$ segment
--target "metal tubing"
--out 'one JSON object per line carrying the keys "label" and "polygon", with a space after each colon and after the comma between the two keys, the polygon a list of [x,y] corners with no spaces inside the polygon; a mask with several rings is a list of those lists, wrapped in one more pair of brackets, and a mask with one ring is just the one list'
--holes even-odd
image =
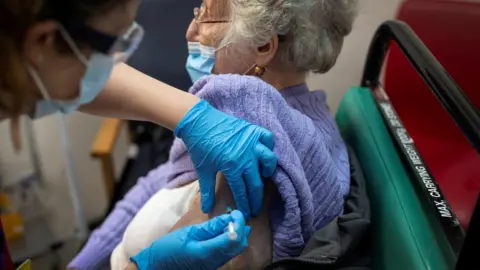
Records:
{"label": "metal tubing", "polygon": [[436,97],[455,122],[478,153],[480,153],[480,114],[456,83],[407,24],[399,21],[386,21],[377,30],[369,49],[364,71],[362,82],[362,86],[374,88],[379,85],[379,78],[384,61],[390,45],[391,41],[396,42],[402,51]]}

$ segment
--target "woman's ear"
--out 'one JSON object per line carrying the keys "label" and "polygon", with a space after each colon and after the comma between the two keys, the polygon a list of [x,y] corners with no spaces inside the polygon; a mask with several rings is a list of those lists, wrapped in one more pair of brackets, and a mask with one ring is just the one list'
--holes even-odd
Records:
{"label": "woman's ear", "polygon": [[56,23],[52,21],[47,21],[45,22],[37,23],[32,26],[27,30],[24,41],[23,48],[25,57],[29,64],[36,68],[40,66],[43,61],[43,59],[54,53],[55,49],[54,46],[55,37],[58,27]]}
{"label": "woman's ear", "polygon": [[278,35],[274,35],[268,43],[262,46],[257,48],[257,56],[256,63],[258,66],[265,67],[273,60],[277,52],[278,48]]}

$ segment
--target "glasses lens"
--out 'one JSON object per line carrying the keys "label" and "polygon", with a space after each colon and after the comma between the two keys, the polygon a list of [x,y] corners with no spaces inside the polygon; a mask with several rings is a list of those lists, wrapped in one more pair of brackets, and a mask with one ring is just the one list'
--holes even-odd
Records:
{"label": "glasses lens", "polygon": [[194,17],[197,22],[201,22],[202,19],[205,19],[203,18],[205,11],[205,4],[206,3],[202,2],[201,6],[196,8],[194,8]]}
{"label": "glasses lens", "polygon": [[134,22],[130,28],[126,33],[119,37],[115,44],[112,48],[111,53],[113,55],[115,63],[122,62],[126,62],[129,58],[135,51],[138,47],[142,40],[144,35],[144,31],[142,27],[135,22]]}
{"label": "glasses lens", "polygon": [[199,20],[200,12],[200,8],[196,7],[193,9],[194,18],[197,22]]}

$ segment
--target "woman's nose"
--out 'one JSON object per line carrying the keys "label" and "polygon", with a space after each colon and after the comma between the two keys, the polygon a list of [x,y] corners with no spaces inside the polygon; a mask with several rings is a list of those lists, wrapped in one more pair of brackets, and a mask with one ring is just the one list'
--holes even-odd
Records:
{"label": "woman's nose", "polygon": [[187,30],[186,34],[186,38],[188,42],[199,42],[200,40],[199,32],[198,30],[198,26],[194,19],[193,18]]}

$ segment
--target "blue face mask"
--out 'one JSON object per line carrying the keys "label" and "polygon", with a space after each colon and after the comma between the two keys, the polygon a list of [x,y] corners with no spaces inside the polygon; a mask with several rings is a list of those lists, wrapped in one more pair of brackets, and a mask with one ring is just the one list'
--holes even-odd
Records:
{"label": "blue face mask", "polygon": [[186,68],[193,83],[197,81],[202,77],[211,74],[214,66],[215,60],[215,53],[216,49],[212,47],[202,45],[198,42],[188,42],[189,55],[187,59]]}
{"label": "blue face mask", "polygon": [[113,57],[105,54],[95,52],[91,55],[89,60],[85,59],[71,39],[64,34],[65,39],[79,59],[86,67],[86,71],[80,82],[80,88],[78,97],[72,100],[52,100],[46,88],[37,71],[32,68],[31,66],[27,65],[28,70],[37,87],[43,96],[43,100],[39,100],[36,104],[33,118],[36,119],[59,111],[64,114],[72,112],[76,110],[82,105],[89,103],[102,91],[110,77],[114,65],[114,61]]}
{"label": "blue face mask", "polygon": [[65,114],[70,113],[78,109],[82,105],[90,103],[104,88],[111,74],[114,60],[110,56],[99,53],[93,53],[87,65],[87,70],[80,83],[80,87],[79,96],[72,100],[52,100],[37,71],[30,67],[28,67],[29,72],[35,82],[43,97],[42,100],[37,101],[33,118],[38,118],[52,114],[58,111]]}

